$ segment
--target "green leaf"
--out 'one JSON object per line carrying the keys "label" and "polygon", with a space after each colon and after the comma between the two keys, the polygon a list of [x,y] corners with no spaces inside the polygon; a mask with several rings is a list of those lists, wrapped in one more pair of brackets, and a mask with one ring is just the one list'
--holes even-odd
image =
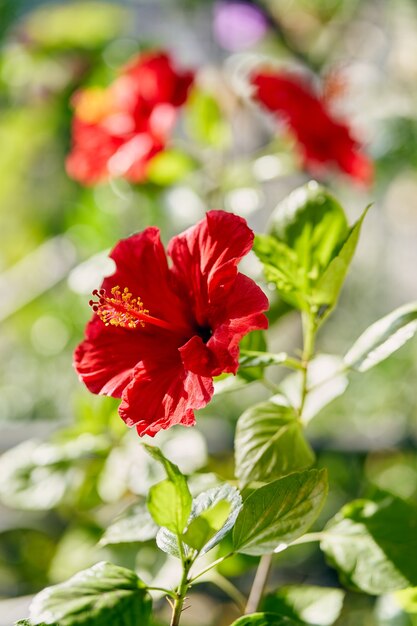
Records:
{"label": "green leaf", "polygon": [[100,540],[99,545],[103,546],[124,543],[145,542],[156,537],[158,531],[158,527],[154,522],[144,502],[133,506],[108,527]]}
{"label": "green leaf", "polygon": [[194,88],[189,96],[185,109],[185,124],[187,132],[197,141],[218,148],[226,147],[230,143],[231,137],[231,133],[230,128],[224,117],[216,100],[208,93],[204,92],[200,89]]}
{"label": "green leaf", "polygon": [[248,382],[261,379],[263,376],[263,367],[259,364],[255,364],[245,361],[245,357],[241,356],[249,351],[253,354],[254,350],[256,354],[264,353],[267,348],[266,337],[264,331],[259,330],[257,331],[253,331],[247,334],[240,342],[240,353],[238,377],[242,378]]}
{"label": "green leaf", "polygon": [[[235,488],[226,483],[208,490],[200,494],[194,499],[187,529],[183,536],[183,550],[185,554],[189,554],[189,545],[203,554],[214,548],[233,527],[242,505],[242,501],[239,491]],[[165,528],[161,528],[157,536],[157,543],[161,550],[178,557],[179,555],[178,542],[176,536]],[[228,514],[225,516],[225,511],[216,507],[223,502],[228,505]],[[203,542],[203,534],[209,525],[209,531]],[[202,518],[203,522],[193,523]],[[187,537],[189,528],[193,529]]]}
{"label": "green leaf", "polygon": [[166,186],[171,185],[180,181],[188,174],[195,169],[195,163],[193,159],[185,153],[178,150],[171,149],[162,151],[152,158],[147,167],[147,178],[152,182],[162,186]]}
{"label": "green leaf", "polygon": [[169,461],[163,454],[159,448],[144,444],[146,451],[156,460],[162,464],[166,472],[168,479],[153,486],[149,491],[147,504],[150,512],[155,522],[159,525],[167,528],[177,534],[181,534],[185,527],[191,511],[192,501],[192,497],[186,479],[177,466]]}
{"label": "green leaf", "polygon": [[147,505],[154,521],[159,525],[167,528],[176,534],[180,534],[186,526],[190,509],[188,505],[188,498],[184,496],[178,488],[176,484],[167,479],[151,487],[148,494]]}
{"label": "green leaf", "polygon": [[251,351],[265,352],[267,350],[267,346],[266,335],[264,331],[260,330],[256,330],[249,333],[242,339],[239,345],[241,350],[246,351],[248,350]]}
{"label": "green leaf", "polygon": [[360,218],[350,230],[339,251],[329,264],[315,286],[313,292],[312,301],[318,309],[318,315],[320,319],[324,318],[332,309],[336,304],[354,254],[356,249],[363,221],[370,207],[370,204],[365,210]]}
{"label": "green leaf", "polygon": [[184,542],[199,552],[207,543],[211,537],[223,527],[230,513],[231,507],[230,503],[223,500],[218,502],[209,509],[201,514],[190,523],[186,531],[183,535]]}
{"label": "green leaf", "polygon": [[327,493],[327,475],[325,470],[309,470],[302,472],[298,472],[277,480],[253,491],[244,503],[235,525],[233,535],[233,543],[235,551],[253,555],[267,554],[285,549],[287,545],[305,533],[316,519],[324,503]]}
{"label": "green leaf", "polygon": [[402,306],[373,324],[359,337],[352,347],[344,357],[344,362],[347,367],[363,372],[371,368],[388,357],[413,337],[417,329],[417,301],[403,306]]}
{"label": "green leaf", "polygon": [[342,608],[345,595],[345,592],[340,589],[306,585],[293,585],[280,588],[277,592],[267,595],[262,603],[262,608],[266,611],[288,616],[298,622],[312,626],[331,626],[339,616]]}
{"label": "green leaf", "polygon": [[80,572],[65,582],[45,589],[34,598],[30,608],[30,620],[34,626],[38,626],[43,623],[50,624],[57,623],[61,626],[135,626],[148,626],[152,602],[144,584],[133,571],[105,562],[101,562],[86,570]]}
{"label": "green leaf", "polygon": [[314,461],[314,454],[304,436],[302,424],[293,408],[271,402],[266,402],[254,406],[243,413],[237,423],[235,439],[235,453],[236,475],[242,488],[252,481],[269,482],[284,475],[310,466]]}
{"label": "green leaf", "polygon": [[287,617],[285,617],[271,613],[253,613],[255,614],[246,615],[240,618],[230,626],[299,626],[297,623]]}
{"label": "green leaf", "polygon": [[299,267],[304,269],[304,276],[308,275],[314,280],[331,261],[340,245],[341,241],[344,241],[348,232],[348,227],[344,210],[334,197],[323,187],[314,181],[311,181],[305,185],[295,190],[277,206],[271,216],[270,222],[271,226],[270,231],[274,237],[288,246],[296,255]]}
{"label": "green leaf", "polygon": [[279,293],[284,300],[296,308],[307,311],[309,309],[308,300],[308,281],[305,276],[305,272],[300,267],[299,261],[295,252],[282,242],[278,241],[273,235],[255,235],[253,250],[263,265],[266,280],[274,283]]}
{"label": "green leaf", "polygon": [[344,507],[326,526],[321,546],[329,561],[338,571],[342,582],[347,586],[358,589],[370,594],[380,594],[395,590],[417,585],[417,560],[409,557],[417,553],[417,507],[392,496],[388,496],[378,502],[363,500],[353,501]]}
{"label": "green leaf", "polygon": [[323,187],[312,181],[306,185],[296,190],[280,203],[272,214],[270,235],[260,235],[255,238],[254,251],[263,264],[267,280],[274,282],[281,297],[292,306],[315,315],[316,323],[322,321],[335,305],[355,250],[366,211],[355,225],[349,230],[343,208]]}

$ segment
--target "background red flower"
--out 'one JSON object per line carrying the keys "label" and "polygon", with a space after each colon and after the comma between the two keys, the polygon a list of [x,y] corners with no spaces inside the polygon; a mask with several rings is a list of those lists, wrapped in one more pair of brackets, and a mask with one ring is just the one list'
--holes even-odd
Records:
{"label": "background red flower", "polygon": [[251,83],[255,88],[254,97],[265,107],[284,121],[297,142],[306,168],[317,174],[324,167],[335,166],[358,181],[366,184],[371,181],[373,168],[370,159],[362,153],[360,144],[354,138],[348,125],[336,119],[328,109],[325,102],[304,79],[297,75],[286,72],[275,72],[271,70],[255,72],[251,77]]}
{"label": "background red flower", "polygon": [[77,93],[73,99],[75,111],[72,130],[72,148],[66,163],[68,174],[82,183],[88,185],[117,176],[123,176],[134,183],[145,180],[147,166],[150,159],[163,149],[175,123],[178,109],[186,100],[193,78],[193,73],[189,71],[180,72],[176,69],[171,58],[165,53],[158,52],[139,55],[132,60],[124,67],[119,76],[107,89],[89,88]]}

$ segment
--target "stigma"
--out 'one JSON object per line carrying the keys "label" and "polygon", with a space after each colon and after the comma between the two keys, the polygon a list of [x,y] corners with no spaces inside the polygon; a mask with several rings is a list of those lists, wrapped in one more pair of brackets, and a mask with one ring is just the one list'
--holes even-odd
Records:
{"label": "stigma", "polygon": [[134,329],[139,326],[144,327],[146,319],[150,311],[146,310],[140,297],[134,297],[126,286],[123,290],[118,286],[111,288],[111,295],[107,295],[106,290],[102,289],[93,291],[92,294],[97,300],[90,300],[89,304],[92,309],[103,322],[107,326],[111,325],[129,329]]}

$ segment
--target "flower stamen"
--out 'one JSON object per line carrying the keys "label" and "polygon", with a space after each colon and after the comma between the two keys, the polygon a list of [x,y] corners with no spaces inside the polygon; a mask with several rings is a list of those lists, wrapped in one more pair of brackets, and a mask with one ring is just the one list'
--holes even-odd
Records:
{"label": "flower stamen", "polygon": [[111,289],[111,296],[107,296],[105,289],[95,290],[91,293],[98,298],[98,301],[90,300],[89,304],[106,326],[112,325],[130,329],[135,328],[139,325],[143,327],[146,326],[142,317],[150,312],[145,308],[140,297],[134,297],[126,286],[122,291],[118,285]]}
{"label": "flower stamen", "polygon": [[105,289],[95,290],[92,293],[98,300],[90,300],[89,304],[93,310],[106,326],[110,325],[130,329],[134,329],[138,327],[145,327],[146,322],[167,330],[174,331],[178,330],[170,323],[150,315],[149,310],[144,308],[144,304],[139,296],[133,296],[128,287],[121,288],[117,285],[111,289],[111,295],[108,296]]}

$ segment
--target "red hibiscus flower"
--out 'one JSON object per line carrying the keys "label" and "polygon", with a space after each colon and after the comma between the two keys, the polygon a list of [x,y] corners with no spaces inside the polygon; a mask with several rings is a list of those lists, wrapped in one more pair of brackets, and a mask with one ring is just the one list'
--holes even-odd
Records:
{"label": "red hibiscus flower", "polygon": [[139,435],[152,435],[175,424],[190,426],[195,423],[194,410],[206,406],[213,394],[212,377],[225,372],[237,373],[240,339],[250,331],[268,327],[264,312],[268,307],[268,300],[262,291],[251,279],[237,271],[237,264],[252,248],[253,234],[243,218],[221,211],[210,211],[202,221],[171,240],[166,251],[173,261],[170,268],[157,228],[151,227],[118,243],[110,255],[116,265],[115,273],[104,280],[100,290],[94,292],[96,300],[90,301],[94,314],[86,329],[86,338],[75,351],[75,367],[81,379],[91,392],[122,398],[119,413],[129,427],[136,426]]}
{"label": "red hibiscus flower", "polygon": [[269,110],[277,114],[285,123],[297,142],[306,168],[316,173],[328,166],[334,165],[347,174],[365,184],[370,183],[372,176],[372,162],[361,152],[360,145],[353,137],[347,124],[335,119],[327,108],[325,100],[317,95],[309,84],[300,76],[286,72],[260,71],[251,75],[251,83],[255,88],[254,97]]}
{"label": "red hibiscus flower", "polygon": [[89,185],[117,176],[123,176],[133,182],[143,181],[146,177],[147,167],[150,159],[163,149],[175,123],[178,109],[186,100],[193,78],[192,72],[178,72],[167,54],[161,53],[138,55],[124,68],[119,76],[107,89],[97,88],[89,88],[78,92],[73,99],[75,110],[72,132],[72,149],[67,159],[66,165],[68,174],[79,182]]}

